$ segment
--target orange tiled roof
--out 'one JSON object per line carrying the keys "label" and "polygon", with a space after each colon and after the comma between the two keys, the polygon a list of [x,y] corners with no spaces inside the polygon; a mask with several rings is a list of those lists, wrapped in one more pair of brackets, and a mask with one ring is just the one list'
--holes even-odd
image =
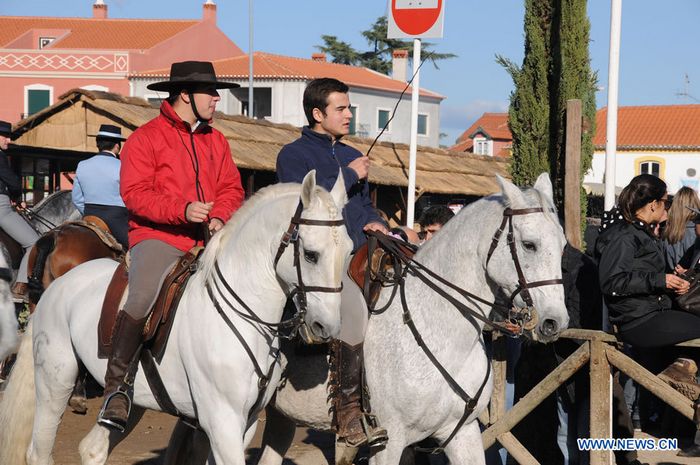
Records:
{"label": "orange tiled roof", "polygon": [[[357,87],[391,91],[399,93],[404,89],[405,83],[366,68],[300,58],[284,56],[260,52],[254,52],[254,77],[258,79],[292,79],[309,80],[321,77],[332,77],[343,81],[351,87]],[[248,79],[248,55],[220,60],[214,62],[216,73],[220,79]],[[132,77],[168,77],[169,69],[150,70],[133,74]],[[421,88],[421,95],[435,98],[444,99],[441,95]],[[407,92],[410,96],[410,87]]]}
{"label": "orange tiled roof", "polygon": [[503,140],[512,141],[512,135],[508,126],[508,113],[484,113],[481,117],[474,122],[457,140],[456,144],[448,149],[462,152],[471,150],[473,146],[473,135],[480,130],[489,136],[492,140]]}
{"label": "orange tiled roof", "polygon": [[2,16],[0,20],[0,48],[13,41],[22,35],[34,29],[47,29],[70,30],[69,34],[52,44],[53,48],[62,49],[143,50],[147,50],[198,23],[198,20],[178,20],[112,19],[73,18],[39,17],[16,17]]}
{"label": "orange tiled roof", "polygon": [[[617,145],[618,149],[645,149],[654,148],[671,150],[700,147],[700,104],[688,105],[632,106],[618,108],[618,118]],[[604,149],[606,141],[606,128],[607,108],[603,108],[596,113],[596,133],[593,139],[596,149]]]}

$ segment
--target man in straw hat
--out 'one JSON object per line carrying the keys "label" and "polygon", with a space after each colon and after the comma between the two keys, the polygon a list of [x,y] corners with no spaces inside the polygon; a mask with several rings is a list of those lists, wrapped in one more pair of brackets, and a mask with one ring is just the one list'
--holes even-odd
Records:
{"label": "man in straw hat", "polygon": [[12,289],[13,296],[18,299],[25,299],[27,291],[27,266],[30,249],[38,238],[36,231],[13,209],[13,201],[18,200],[21,194],[21,181],[14,171],[10,167],[6,153],[12,136],[12,125],[8,122],[0,121],[0,227],[4,231],[22,246],[25,252],[21,262],[15,282]]}
{"label": "man in straw hat", "polygon": [[233,161],[227,139],[210,125],[219,97],[217,90],[239,87],[235,84],[217,81],[212,63],[188,61],[172,64],[169,80],[148,85],[148,89],[168,92],[169,96],[160,106],[160,115],[135,131],[129,138],[122,151],[120,177],[121,195],[129,212],[129,240],[131,255],[128,298],[115,323],[111,353],[105,377],[105,401],[98,418],[99,423],[124,432],[131,405],[129,385],[133,379],[136,363],[129,369],[132,361],[138,357],[142,341],[142,332],[162,278],[182,255],[193,247],[202,245],[206,236],[219,230],[240,206],[244,198],[239,172]]}
{"label": "man in straw hat", "polygon": [[122,144],[126,139],[121,133],[121,128],[113,125],[102,124],[96,136],[96,144],[100,153],[79,163],[77,168],[72,191],[72,200],[78,210],[84,215],[91,215],[99,217],[106,223],[115,239],[121,244],[125,251],[128,249],[128,212],[121,197],[119,179],[120,164],[119,155]]}

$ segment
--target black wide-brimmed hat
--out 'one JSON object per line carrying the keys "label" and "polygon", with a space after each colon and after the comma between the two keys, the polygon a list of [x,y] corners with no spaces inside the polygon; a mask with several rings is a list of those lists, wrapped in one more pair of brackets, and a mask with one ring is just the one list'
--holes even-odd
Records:
{"label": "black wide-brimmed hat", "polygon": [[106,124],[102,124],[99,129],[98,133],[96,135],[96,139],[102,139],[118,141],[125,141],[127,138],[122,136],[120,127],[113,125]]}
{"label": "black wide-brimmed hat", "polygon": [[14,133],[13,135],[12,128],[12,124],[8,122],[4,121],[0,121],[0,136],[9,137],[7,138],[14,139]]}
{"label": "black wide-brimmed hat", "polygon": [[213,86],[218,89],[231,88],[237,88],[241,85],[228,82],[222,82],[217,80],[212,62],[188,61],[171,64],[170,80],[153,83],[147,86],[148,90],[163,91],[176,91],[191,87],[206,86]]}

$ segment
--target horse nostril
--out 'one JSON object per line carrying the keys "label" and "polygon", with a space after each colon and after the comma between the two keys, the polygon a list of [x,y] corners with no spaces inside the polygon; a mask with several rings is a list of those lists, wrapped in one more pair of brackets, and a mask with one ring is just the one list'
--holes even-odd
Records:
{"label": "horse nostril", "polygon": [[552,319],[545,319],[542,324],[542,332],[544,336],[550,337],[554,335],[558,332],[558,328],[559,326],[556,320]]}
{"label": "horse nostril", "polygon": [[314,322],[312,325],[312,332],[317,336],[323,339],[327,339],[328,337],[327,333],[324,326],[322,324],[318,322]]}

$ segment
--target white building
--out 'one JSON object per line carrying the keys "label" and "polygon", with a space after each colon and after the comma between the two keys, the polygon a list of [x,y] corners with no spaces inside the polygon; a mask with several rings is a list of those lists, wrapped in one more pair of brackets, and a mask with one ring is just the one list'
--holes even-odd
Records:
{"label": "white building", "polygon": [[[350,87],[349,95],[354,116],[350,133],[362,137],[373,138],[377,136],[392,113],[400,95],[406,85],[407,51],[397,51],[394,55],[394,65],[393,78],[365,68],[326,62],[325,54],[314,54],[311,60],[258,52],[254,53],[254,116],[278,123],[286,123],[301,127],[307,124],[302,105],[303,92],[308,82],[316,78],[329,77],[341,80]],[[227,114],[248,114],[248,55],[213,62],[218,79],[241,84],[240,88],[220,92],[222,99],[217,109]],[[418,144],[431,147],[439,147],[440,104],[444,97],[436,93],[421,89],[419,103]],[[392,121],[380,140],[401,143],[409,143],[410,133],[411,88],[406,91]],[[137,73],[130,75],[131,94],[157,103],[168,95],[145,89],[148,84],[168,78],[169,68]]]}
{"label": "white building", "polygon": [[[667,183],[669,192],[673,194],[684,185],[699,190],[700,186],[700,105],[666,105],[664,106],[640,106],[620,107],[618,112],[617,152],[615,157],[616,173],[616,187],[623,188],[636,175],[646,173],[658,176]],[[584,178],[584,184],[597,185],[604,183],[605,159],[606,125],[607,110],[603,108],[597,112],[596,121],[595,150],[591,169]]]}

